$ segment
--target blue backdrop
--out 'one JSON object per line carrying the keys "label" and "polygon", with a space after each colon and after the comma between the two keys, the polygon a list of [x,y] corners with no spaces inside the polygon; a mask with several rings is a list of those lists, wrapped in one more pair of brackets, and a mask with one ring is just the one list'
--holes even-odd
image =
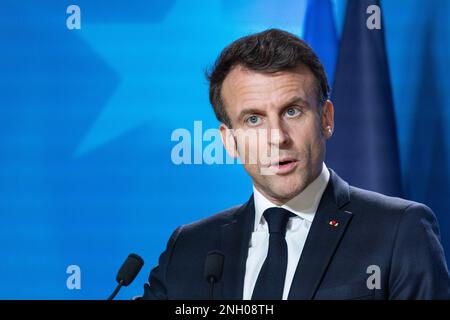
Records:
{"label": "blue backdrop", "polygon": [[[178,128],[185,128],[192,132],[195,120],[202,120],[203,130],[218,126],[208,100],[208,85],[202,72],[211,65],[222,48],[237,37],[271,27],[278,27],[301,35],[307,1],[254,0],[192,1],[123,1],[13,1],[2,1],[0,15],[0,214],[1,273],[0,299],[104,299],[113,290],[116,272],[129,252],[139,253],[146,261],[143,271],[131,286],[118,295],[124,300],[141,293],[143,284],[175,227],[245,201],[251,193],[251,182],[240,165],[173,165],[170,152],[176,143],[170,140],[172,132]],[[427,204],[437,213],[448,258],[450,249],[450,163],[449,159],[450,143],[450,22],[447,18],[450,8],[449,1],[439,0],[428,3],[417,0],[404,1],[382,1],[383,15],[397,129],[403,189],[406,197]],[[67,6],[77,4],[81,10],[81,30],[69,30],[66,26]],[[68,265],[78,265],[81,270],[81,289],[69,290],[66,285]],[[342,30],[345,2],[336,0],[333,8],[338,35]]]}

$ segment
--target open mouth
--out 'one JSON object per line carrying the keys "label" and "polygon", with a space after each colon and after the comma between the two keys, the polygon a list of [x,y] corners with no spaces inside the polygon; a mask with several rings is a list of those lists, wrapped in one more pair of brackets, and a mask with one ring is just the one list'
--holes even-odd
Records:
{"label": "open mouth", "polygon": [[273,168],[275,168],[276,172],[276,174],[284,174],[292,172],[295,168],[298,162],[297,160],[293,159],[283,159],[283,160],[276,162],[273,164]]}
{"label": "open mouth", "polygon": [[283,166],[291,163],[295,161],[293,160],[284,160],[286,161],[282,161],[278,163],[278,166]]}

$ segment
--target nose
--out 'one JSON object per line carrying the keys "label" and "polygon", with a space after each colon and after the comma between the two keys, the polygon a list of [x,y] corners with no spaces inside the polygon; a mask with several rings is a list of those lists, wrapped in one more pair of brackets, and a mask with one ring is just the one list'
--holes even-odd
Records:
{"label": "nose", "polygon": [[268,140],[270,145],[277,146],[278,148],[282,148],[284,146],[288,145],[290,140],[289,132],[287,127],[279,117],[269,121]]}

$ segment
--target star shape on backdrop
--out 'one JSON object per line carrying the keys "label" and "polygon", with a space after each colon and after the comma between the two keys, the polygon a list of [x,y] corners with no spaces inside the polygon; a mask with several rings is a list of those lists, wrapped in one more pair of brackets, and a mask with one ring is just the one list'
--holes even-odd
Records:
{"label": "star shape on backdrop", "polygon": [[211,65],[222,47],[238,35],[237,28],[228,25],[221,13],[220,1],[191,2],[187,0],[181,0],[176,2],[169,13],[161,23],[136,24],[92,24],[84,26],[80,35],[93,49],[120,77],[119,84],[104,108],[87,132],[75,151],[75,156],[79,157],[117,138],[132,129],[150,123],[165,126],[176,125],[177,120],[192,116],[192,103],[200,104],[207,101],[207,83],[204,77],[204,70]]}

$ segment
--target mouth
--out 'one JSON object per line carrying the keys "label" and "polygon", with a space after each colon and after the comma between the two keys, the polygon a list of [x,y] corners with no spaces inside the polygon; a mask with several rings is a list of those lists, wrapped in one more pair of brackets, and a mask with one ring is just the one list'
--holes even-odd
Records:
{"label": "mouth", "polygon": [[287,174],[293,171],[296,167],[298,163],[298,160],[291,158],[283,158],[278,161],[272,163],[271,167],[275,170],[276,174],[283,175],[283,174]]}

